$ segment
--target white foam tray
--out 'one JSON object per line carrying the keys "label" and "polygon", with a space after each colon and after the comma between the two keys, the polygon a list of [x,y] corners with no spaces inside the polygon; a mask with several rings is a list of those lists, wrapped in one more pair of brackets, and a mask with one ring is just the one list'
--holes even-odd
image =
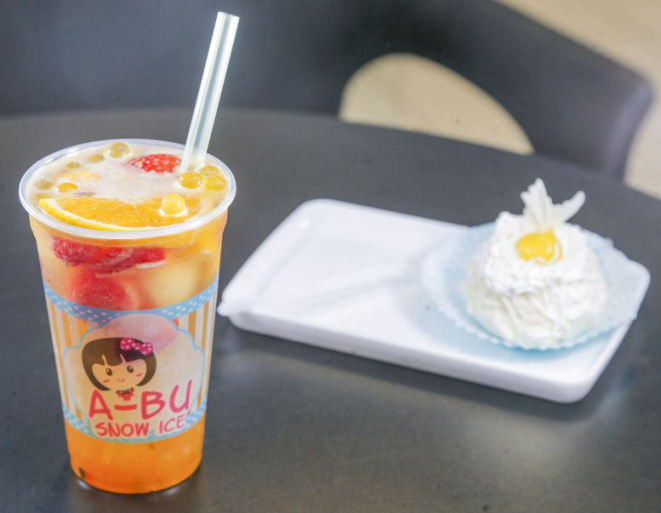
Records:
{"label": "white foam tray", "polygon": [[[435,309],[426,292],[415,277],[410,276],[361,291],[336,295],[315,301],[261,301],[245,311],[231,315],[230,320],[239,328],[503,389],[558,402],[573,402],[585,397],[601,374],[625,336],[628,326],[616,330],[590,342],[571,349],[541,352],[507,348],[476,339],[458,328]],[[397,262],[419,262],[424,255],[448,236],[466,228],[458,225],[329,200],[313,200],[301,205],[265,240],[239,271],[221,296],[226,305],[262,294],[270,298],[286,297],[289,291],[339,276],[375,269]],[[639,264],[630,261],[636,272],[644,274],[638,296],[641,303],[649,283],[649,272]]]}

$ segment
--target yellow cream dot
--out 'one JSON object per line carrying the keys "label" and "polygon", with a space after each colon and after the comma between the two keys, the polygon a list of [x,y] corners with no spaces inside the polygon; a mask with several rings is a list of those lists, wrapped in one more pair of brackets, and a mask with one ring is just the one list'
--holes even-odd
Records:
{"label": "yellow cream dot", "polygon": [[517,252],[522,259],[527,261],[532,260],[543,260],[548,262],[556,258],[561,258],[562,254],[559,242],[552,229],[542,233],[529,233],[519,239],[516,244]]}
{"label": "yellow cream dot", "polygon": [[81,167],[80,163],[74,161],[67,163],[67,168],[70,169],[76,169]]}
{"label": "yellow cream dot", "polygon": [[95,163],[100,162],[104,160],[104,156],[101,154],[93,154],[95,155],[91,155],[88,159],[89,162],[91,162]]}
{"label": "yellow cream dot", "polygon": [[226,181],[223,177],[219,176],[206,176],[204,180],[204,185],[207,190],[220,191],[224,189],[227,185]]}
{"label": "yellow cream dot", "polygon": [[57,192],[62,193],[66,193],[74,191],[78,189],[78,186],[75,184],[67,182],[59,184],[56,188]]}
{"label": "yellow cream dot", "polygon": [[108,150],[108,155],[114,158],[120,158],[124,156],[128,155],[129,151],[130,151],[129,147],[126,143],[120,142],[115,143],[111,144]]}
{"label": "yellow cream dot", "polygon": [[161,204],[161,210],[165,215],[172,216],[180,215],[186,211],[186,202],[184,197],[178,194],[173,193],[166,196],[162,199]]}
{"label": "yellow cream dot", "polygon": [[186,188],[193,189],[200,187],[203,181],[203,178],[201,174],[196,172],[188,171],[181,174],[179,181],[180,185]]}

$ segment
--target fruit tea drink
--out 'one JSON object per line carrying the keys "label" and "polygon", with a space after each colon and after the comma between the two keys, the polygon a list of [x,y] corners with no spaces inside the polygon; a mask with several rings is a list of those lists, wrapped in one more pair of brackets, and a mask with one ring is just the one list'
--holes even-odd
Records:
{"label": "fruit tea drink", "polygon": [[200,168],[179,172],[182,146],[157,141],[127,140],[93,143],[55,153],[34,165],[23,178],[20,191],[21,201],[29,213],[41,265],[72,468],[77,475],[92,486],[119,493],[142,493],[168,488],[191,476],[201,461],[221,243],[228,207],[235,194],[234,179],[225,165],[209,155]]}

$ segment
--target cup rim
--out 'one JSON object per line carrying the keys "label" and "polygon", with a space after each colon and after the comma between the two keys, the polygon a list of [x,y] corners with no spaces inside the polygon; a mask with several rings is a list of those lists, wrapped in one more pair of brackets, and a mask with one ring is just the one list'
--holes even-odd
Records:
{"label": "cup rim", "polygon": [[63,222],[47,214],[28,201],[26,194],[27,184],[36,171],[47,164],[70,154],[92,147],[106,145],[116,142],[164,146],[184,150],[185,146],[178,143],[153,139],[129,138],[127,139],[107,139],[80,144],[68,147],[49,154],[30,166],[21,179],[19,186],[19,198],[22,205],[31,217],[48,226],[68,234],[84,238],[107,240],[142,240],[173,235],[198,228],[207,224],[226,211],[235,198],[236,192],[236,182],[234,176],[228,166],[219,159],[207,153],[205,158],[221,169],[228,180],[229,190],[222,202],[209,212],[199,217],[178,224],[157,228],[129,231],[107,231],[75,226]]}

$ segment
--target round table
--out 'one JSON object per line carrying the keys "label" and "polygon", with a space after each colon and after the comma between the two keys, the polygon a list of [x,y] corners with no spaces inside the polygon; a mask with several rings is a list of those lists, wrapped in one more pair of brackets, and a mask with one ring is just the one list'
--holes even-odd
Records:
{"label": "round table", "polygon": [[222,289],[260,242],[299,204],[313,198],[331,198],[468,225],[492,221],[501,210],[521,211],[520,193],[537,177],[543,177],[553,198],[565,199],[582,188],[588,201],[574,221],[613,240],[619,248],[651,270],[652,284],[638,317],[616,355],[587,398],[575,404],[563,405],[238,330],[222,317],[216,321],[204,462],[191,479],[168,491],[145,496],[119,496],[91,489],[80,483],[69,469],[58,392],[36,253],[26,216],[17,200],[16,187],[21,174],[34,161],[52,151],[85,141],[119,137],[139,137],[183,141],[190,117],[188,109],[43,114],[0,118],[0,146],[5,175],[0,183],[2,220],[1,306],[3,337],[0,365],[2,456],[0,487],[2,510],[55,512],[156,511],[388,512],[661,511],[661,345],[657,337],[661,330],[661,237],[661,202],[575,166],[535,156],[521,156],[441,138],[349,124],[322,117],[251,111],[220,111],[210,149],[233,169],[239,185],[226,233],[220,285]]}

